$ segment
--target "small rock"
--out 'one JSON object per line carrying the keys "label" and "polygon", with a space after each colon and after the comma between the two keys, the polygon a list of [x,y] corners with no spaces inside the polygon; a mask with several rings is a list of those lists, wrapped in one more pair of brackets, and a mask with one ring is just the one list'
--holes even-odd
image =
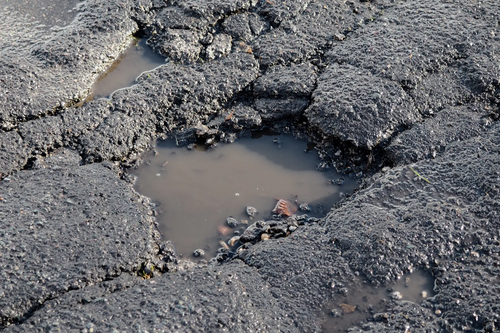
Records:
{"label": "small rock", "polygon": [[377,313],[373,315],[373,319],[376,321],[378,321],[387,320],[389,317],[390,316],[386,313]]}
{"label": "small rock", "polygon": [[236,236],[232,237],[230,240],[229,238],[228,245],[232,247],[232,245],[233,247],[235,243],[239,241],[240,237],[241,236]]}
{"label": "small rock", "polygon": [[205,251],[202,249],[196,249],[193,253],[194,256],[197,257],[201,257],[205,256]]}
{"label": "small rock", "polygon": [[437,309],[435,312],[436,315],[440,316],[442,312],[441,310]]}
{"label": "small rock", "polygon": [[336,33],[338,34],[334,34],[334,39],[338,41],[342,41],[344,40],[346,36],[340,33]]}
{"label": "small rock", "polygon": [[395,300],[399,300],[403,298],[402,294],[398,291],[393,291],[395,292],[391,293],[391,298]]}
{"label": "small rock", "polygon": [[237,137],[235,133],[230,133],[228,134],[224,137],[222,141],[224,142],[222,143],[232,143],[236,140],[236,136]]}
{"label": "small rock", "polygon": [[342,315],[341,311],[340,311],[337,309],[332,309],[330,314],[332,314],[330,315],[336,318],[341,317]]}
{"label": "small rock", "polygon": [[342,309],[345,314],[348,314],[354,312],[356,308],[356,306],[351,305],[343,303],[339,304],[339,305]]}
{"label": "small rock", "polygon": [[298,228],[295,226],[289,226],[288,230],[291,232],[293,232]]}
{"label": "small rock", "polygon": [[250,242],[258,238],[263,232],[262,227],[258,223],[260,222],[265,223],[262,221],[258,221],[248,227],[240,237],[240,241],[243,243]]}
{"label": "small rock", "polygon": [[297,208],[290,201],[283,199],[279,199],[275,206],[275,207],[272,212],[279,215],[280,216],[291,216],[296,212]]}
{"label": "small rock", "polygon": [[427,291],[422,291],[421,294],[422,298],[427,298]]}
{"label": "small rock", "polygon": [[264,234],[261,234],[261,240],[266,240],[270,239],[270,235],[266,233],[262,233]]}
{"label": "small rock", "polygon": [[247,206],[246,208],[246,212],[249,217],[252,218],[253,218],[258,211],[257,210],[257,209],[251,206]]}
{"label": "small rock", "polygon": [[195,126],[194,128],[196,132],[196,135],[200,136],[206,134],[209,130],[208,126],[204,125],[197,125],[199,126]]}
{"label": "small rock", "polygon": [[228,217],[227,220],[226,219],[228,225],[233,228],[237,226],[239,223],[236,219],[232,217]]}
{"label": "small rock", "polygon": [[229,250],[229,246],[223,241],[220,241],[219,244],[220,245],[222,250],[225,251]]}
{"label": "small rock", "polygon": [[306,203],[302,203],[301,205],[300,203],[299,209],[300,211],[305,212],[310,212],[311,210],[310,206]]}

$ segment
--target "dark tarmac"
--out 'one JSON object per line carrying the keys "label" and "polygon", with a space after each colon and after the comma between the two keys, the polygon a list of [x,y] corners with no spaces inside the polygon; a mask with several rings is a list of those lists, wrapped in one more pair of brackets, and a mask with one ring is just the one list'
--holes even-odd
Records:
{"label": "dark tarmac", "polygon": [[[8,1],[0,9],[0,312],[0,330],[7,332],[321,332],[327,305],[345,298],[358,283],[383,289],[415,269],[433,276],[433,295],[422,300],[388,299],[384,313],[374,313],[349,327],[350,332],[495,332],[500,326],[500,30],[498,1],[442,0],[375,1],[305,0],[276,1],[236,0],[201,1],[153,0],[91,0],[72,2],[76,8],[61,7],[61,15],[46,19],[51,7],[23,14]],[[157,230],[154,203],[134,190],[130,168],[140,164],[142,154],[152,148],[157,138],[172,137],[181,145],[213,138],[229,143],[263,126],[313,140],[325,163],[360,179],[360,189],[334,205],[326,218],[302,222],[284,237],[249,241],[231,258],[222,255],[205,265],[178,259],[170,242],[161,240]],[[94,100],[77,107],[88,95],[96,79],[121,55],[136,35],[147,39],[154,51],[167,58],[165,64],[138,77],[136,85],[113,93],[110,100]]]}

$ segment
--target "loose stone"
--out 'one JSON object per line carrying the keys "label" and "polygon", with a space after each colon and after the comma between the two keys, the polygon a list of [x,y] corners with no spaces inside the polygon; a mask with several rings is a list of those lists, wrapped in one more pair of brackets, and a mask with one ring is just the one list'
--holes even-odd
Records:
{"label": "loose stone", "polygon": [[386,313],[377,313],[373,315],[373,319],[376,321],[380,321],[385,320],[389,318],[389,315]]}
{"label": "loose stone", "polygon": [[340,311],[337,309],[332,309],[330,314],[332,314],[330,315],[336,318],[341,317],[342,315],[341,311]]}
{"label": "loose stone", "polygon": [[342,309],[345,314],[351,313],[355,311],[356,307],[356,306],[351,305],[343,303],[339,304],[339,305]]}
{"label": "loose stone", "polygon": [[391,295],[391,298],[395,300],[399,300],[403,298],[402,294],[398,291],[394,291]]}
{"label": "loose stone", "polygon": [[338,34],[334,34],[334,39],[338,41],[343,41],[345,39],[345,35],[344,35],[340,33],[336,33]]}
{"label": "loose stone", "polygon": [[273,213],[277,214],[281,216],[291,216],[295,213],[296,209],[288,200],[280,199],[279,199],[274,209],[273,208]]}
{"label": "loose stone", "polygon": [[228,225],[233,228],[237,226],[239,223],[236,219],[232,217],[228,217],[227,220],[226,219]]}
{"label": "loose stone", "polygon": [[300,203],[299,209],[300,211],[305,212],[310,212],[311,210],[310,206],[306,203],[302,203],[301,205]]}
{"label": "loose stone", "polygon": [[232,245],[233,247],[235,243],[239,241],[240,237],[241,236],[235,236],[231,238],[230,238],[228,242],[228,245],[232,247]]}
{"label": "loose stone", "polygon": [[219,244],[221,246],[221,250],[222,249],[225,251],[229,250],[229,246],[223,241],[220,241]]}
{"label": "loose stone", "polygon": [[258,212],[257,209],[251,206],[247,206],[246,208],[246,212],[249,217],[252,218],[256,216],[254,215]]}
{"label": "loose stone", "polygon": [[205,256],[205,251],[202,249],[196,249],[193,253],[194,256],[197,257],[201,257]]}

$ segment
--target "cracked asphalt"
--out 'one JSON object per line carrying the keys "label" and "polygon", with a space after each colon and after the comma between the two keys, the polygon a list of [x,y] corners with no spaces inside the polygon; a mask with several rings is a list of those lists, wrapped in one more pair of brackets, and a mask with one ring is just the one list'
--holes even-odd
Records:
{"label": "cracked asphalt", "polygon": [[[0,325],[4,332],[216,332],[321,332],[327,313],[324,308],[362,283],[383,288],[417,268],[433,274],[435,295],[420,303],[389,299],[385,314],[370,313],[349,331],[382,332],[494,332],[500,328],[500,5],[497,1],[443,0],[286,0],[188,0],[90,0],[67,2],[58,13],[51,1],[41,1],[39,10],[24,12],[22,4],[6,0],[0,11]],[[181,145],[212,137],[228,143],[262,126],[307,137],[314,142],[325,163],[360,180],[360,189],[335,205],[324,219],[299,226],[290,236],[246,244],[233,258],[196,264],[178,259],[169,241],[162,240],[155,226],[155,204],[135,191],[128,170],[141,162],[141,154],[154,146],[155,139],[170,136]],[[167,58],[165,64],[140,76],[134,86],[114,92],[109,99],[93,100],[82,105],[94,81],[123,52],[133,37],[145,37],[154,50]]]}

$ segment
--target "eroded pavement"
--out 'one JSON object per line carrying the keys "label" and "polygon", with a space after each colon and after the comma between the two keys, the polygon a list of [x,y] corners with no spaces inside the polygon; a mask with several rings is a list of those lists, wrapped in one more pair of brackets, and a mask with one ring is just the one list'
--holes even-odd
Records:
{"label": "eroded pavement", "polygon": [[[92,332],[107,331],[249,331],[318,332],[325,318],[324,305],[362,282],[381,287],[417,268],[433,273],[435,295],[420,303],[389,299],[386,313],[370,315],[370,321],[360,322],[353,331],[496,331],[500,325],[499,253],[500,249],[500,126],[498,122],[500,98],[500,4],[495,1],[322,1],[294,0],[283,2],[262,0],[178,1],[76,1],[60,12],[49,5],[27,12],[9,0],[0,11],[0,172],[3,178],[0,188],[0,322],[4,331]],[[174,136],[180,145],[211,136],[227,142],[263,126],[307,136],[316,143],[325,162],[360,179],[360,190],[335,205],[325,219],[303,225],[287,237],[249,244],[231,259],[196,265],[178,259],[168,241],[161,240],[155,225],[154,203],[135,192],[126,169],[139,163],[141,153],[153,146],[156,137]],[[110,99],[98,99],[81,105],[94,81],[129,44],[134,35],[149,38],[148,43],[167,59],[165,64],[140,76],[136,85],[113,93]]]}

